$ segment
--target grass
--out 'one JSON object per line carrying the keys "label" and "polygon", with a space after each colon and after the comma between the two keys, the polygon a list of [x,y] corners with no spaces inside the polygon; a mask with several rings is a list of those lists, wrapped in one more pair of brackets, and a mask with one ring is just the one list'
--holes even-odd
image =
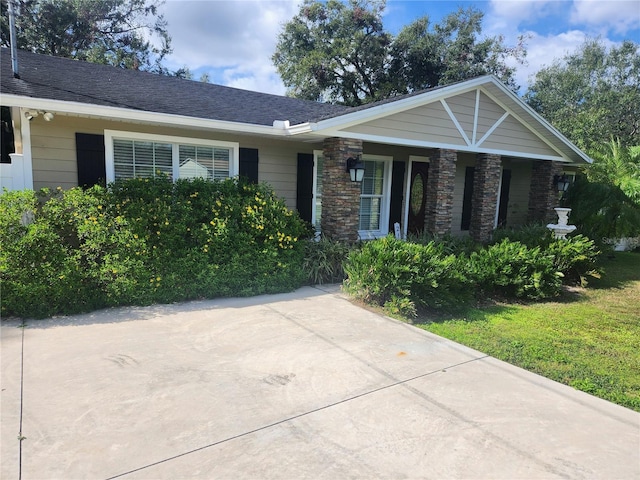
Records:
{"label": "grass", "polygon": [[586,289],[570,289],[558,301],[530,304],[500,304],[479,308],[468,308],[452,317],[420,318],[413,322],[420,327],[510,363],[599,397],[640,412],[640,253],[617,253],[614,258],[604,258],[601,262],[604,272],[602,278],[592,280]]}

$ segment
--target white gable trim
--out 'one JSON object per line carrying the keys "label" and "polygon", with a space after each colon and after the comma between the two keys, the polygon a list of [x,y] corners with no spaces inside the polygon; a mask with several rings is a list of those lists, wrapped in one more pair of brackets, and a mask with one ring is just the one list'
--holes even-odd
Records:
{"label": "white gable trim", "polygon": [[480,104],[480,93],[481,91],[479,87],[476,91],[475,104],[472,139],[472,144],[476,144],[476,137],[478,125],[479,110]]}
{"label": "white gable trim", "polygon": [[[530,124],[506,105],[485,89],[481,88],[480,90],[498,105],[504,109],[507,114],[502,116],[498,123],[502,123],[510,115],[550,148],[559,153],[558,147],[553,145],[550,141],[533,128],[530,125]],[[478,144],[477,146],[488,138],[488,131]],[[493,126],[491,131],[495,130]],[[580,154],[583,156],[581,151]]]}
{"label": "white gable trim", "polygon": [[[437,102],[442,104],[461,134],[462,139],[467,143],[467,147],[475,145],[477,151],[480,144],[477,140],[478,114],[480,103],[480,92],[484,94],[498,105],[544,143],[549,148],[558,153],[558,157],[552,156],[544,157],[567,161],[576,161],[572,154],[588,164],[592,160],[497,79],[492,76],[483,76],[454,85],[435,89],[421,94],[363,109],[354,112],[309,124],[299,129],[296,133],[312,133],[319,136],[339,136],[372,140],[364,134],[354,136],[343,131],[348,128],[418,107]],[[470,140],[453,114],[447,106],[446,99],[476,90],[476,96],[472,139]],[[400,138],[378,137],[378,141],[410,146],[427,146],[439,148],[438,143],[418,144],[414,141]],[[500,100],[488,88],[497,88],[513,102],[511,106]],[[507,154],[521,157],[525,156],[520,152],[508,152]],[[555,138],[559,142],[553,142],[542,133],[547,131],[551,138]],[[466,151],[459,144],[448,148]],[[531,154],[527,158],[541,158],[544,156]],[[534,128],[533,124],[538,124],[541,128]]]}
{"label": "white gable trim", "polygon": [[466,134],[466,133],[460,124],[457,118],[453,112],[450,108],[445,99],[441,99],[440,102],[459,132],[461,136],[468,146],[470,146],[471,142]]}
{"label": "white gable trim", "polygon": [[[474,146],[479,147],[506,119],[510,114],[509,112],[505,112],[492,126],[485,134],[477,143],[474,143]],[[476,134],[475,128],[474,131],[474,138]],[[476,114],[477,116],[477,112],[476,110]]]}
{"label": "white gable trim", "polygon": [[559,155],[558,156],[538,154],[487,148],[480,148],[473,146],[466,146],[458,144],[451,144],[436,142],[415,140],[411,139],[399,139],[395,137],[388,137],[369,134],[337,131],[326,135],[345,138],[360,139],[360,140],[386,144],[425,148],[433,148],[454,150],[462,152],[495,154],[503,156],[531,159],[546,160],[571,163],[571,160]]}
{"label": "white gable trim", "polygon": [[473,90],[483,84],[492,81],[492,77],[488,76],[484,76],[457,84],[443,87],[417,95],[394,101],[385,102],[380,105],[360,110],[325,120],[321,120],[310,124],[311,130],[317,132],[326,131],[334,131],[347,128],[361,123],[374,120],[417,107],[422,106],[439,101],[443,99]]}

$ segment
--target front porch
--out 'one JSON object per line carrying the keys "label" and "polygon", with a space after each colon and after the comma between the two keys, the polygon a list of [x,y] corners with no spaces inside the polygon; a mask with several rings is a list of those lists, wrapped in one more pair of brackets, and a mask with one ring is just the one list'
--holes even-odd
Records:
{"label": "front porch", "polygon": [[[359,140],[332,137],[325,139],[322,151],[316,151],[312,159],[314,163],[312,187],[314,192],[306,197],[313,203],[309,209],[312,223],[326,236],[348,242],[377,238],[393,231],[393,224],[400,223],[402,235],[425,231],[435,235],[469,235],[478,242],[489,242],[493,230],[499,226],[515,226],[534,221],[547,221],[554,218],[553,208],[557,206],[558,196],[553,177],[562,173],[562,163],[552,161],[505,157],[495,154],[460,152],[450,149],[420,149],[365,143]],[[347,158],[361,157],[365,165],[365,175],[362,183],[352,182],[347,171]]]}

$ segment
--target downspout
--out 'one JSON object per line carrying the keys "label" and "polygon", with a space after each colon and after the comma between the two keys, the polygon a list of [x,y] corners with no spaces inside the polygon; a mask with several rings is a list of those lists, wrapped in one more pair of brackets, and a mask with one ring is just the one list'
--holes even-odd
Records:
{"label": "downspout", "polygon": [[11,51],[12,67],[14,78],[20,79],[18,64],[17,53],[17,41],[16,36],[15,21],[14,0],[8,0],[9,27],[10,31],[10,41]]}

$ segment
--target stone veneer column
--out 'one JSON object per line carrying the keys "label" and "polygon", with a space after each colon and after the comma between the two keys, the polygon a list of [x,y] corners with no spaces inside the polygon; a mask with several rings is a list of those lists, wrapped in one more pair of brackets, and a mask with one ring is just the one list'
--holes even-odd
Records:
{"label": "stone veneer column", "polygon": [[430,162],[427,182],[426,215],[425,223],[427,231],[436,235],[443,235],[451,232],[453,199],[457,153],[455,150],[449,150],[441,149],[436,151],[432,157]]}
{"label": "stone veneer column", "polygon": [[533,160],[529,195],[528,214],[528,222],[541,222],[546,223],[555,220],[556,217],[553,209],[559,205],[559,197],[556,185],[553,184],[554,176],[562,174],[562,166],[559,162],[555,162],[547,160],[542,161],[538,160]]}
{"label": "stone veneer column", "polygon": [[487,154],[477,154],[476,164],[474,172],[474,177],[470,231],[470,235],[476,242],[487,243],[491,238],[495,223],[497,205],[501,174],[501,159],[500,155]]}
{"label": "stone veneer column", "polygon": [[356,157],[362,154],[362,141],[350,139],[332,137],[324,139],[323,152],[324,159],[321,228],[323,234],[332,239],[350,242],[358,241],[358,232],[361,183],[351,182],[346,167],[346,160],[350,157]]}

